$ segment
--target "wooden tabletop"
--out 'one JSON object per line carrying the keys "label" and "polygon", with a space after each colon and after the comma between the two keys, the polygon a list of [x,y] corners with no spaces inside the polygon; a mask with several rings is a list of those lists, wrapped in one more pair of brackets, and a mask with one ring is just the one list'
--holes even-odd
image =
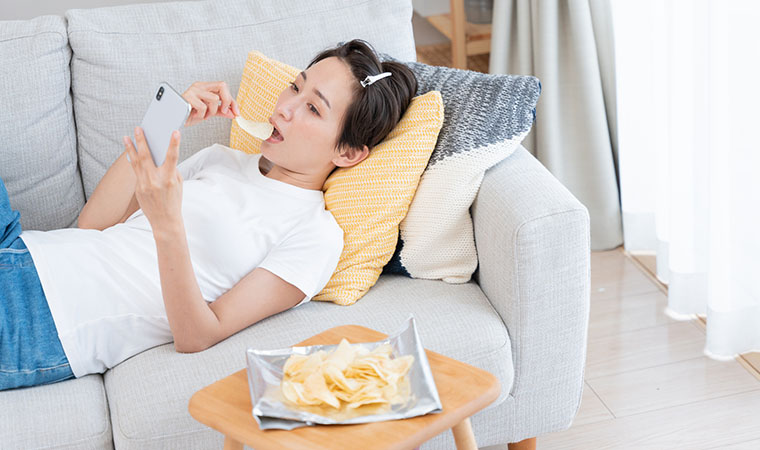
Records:
{"label": "wooden tabletop", "polygon": [[[500,395],[500,384],[497,378],[488,372],[426,349],[427,356],[443,408],[442,412],[407,419],[351,425],[322,425],[303,427],[292,430],[261,430],[252,415],[252,407],[246,369],[241,370],[198,391],[190,399],[189,412],[197,420],[219,431],[231,439],[245,444],[259,450],[288,448],[333,449],[339,448],[386,449],[407,449],[415,447],[462,422],[494,401]],[[298,346],[325,345],[338,344],[343,337],[352,343],[371,342],[385,339],[387,335],[355,324],[332,328],[295,345]]]}

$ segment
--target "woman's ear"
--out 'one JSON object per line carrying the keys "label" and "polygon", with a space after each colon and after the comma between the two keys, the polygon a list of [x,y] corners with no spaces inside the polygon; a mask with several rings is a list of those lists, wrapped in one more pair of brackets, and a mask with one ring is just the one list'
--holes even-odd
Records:
{"label": "woman's ear", "polygon": [[339,152],[339,156],[334,158],[333,163],[338,167],[351,167],[357,165],[369,156],[369,148],[365,144],[362,148],[354,147],[345,147]]}

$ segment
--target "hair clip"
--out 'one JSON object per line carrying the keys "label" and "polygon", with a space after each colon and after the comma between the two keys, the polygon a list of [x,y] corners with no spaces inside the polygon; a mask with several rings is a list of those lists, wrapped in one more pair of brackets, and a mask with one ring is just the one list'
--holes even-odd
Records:
{"label": "hair clip", "polygon": [[377,75],[371,76],[368,75],[364,80],[360,81],[362,87],[366,88],[366,87],[383,78],[385,78],[390,76],[393,74],[390,72],[384,72],[382,73]]}

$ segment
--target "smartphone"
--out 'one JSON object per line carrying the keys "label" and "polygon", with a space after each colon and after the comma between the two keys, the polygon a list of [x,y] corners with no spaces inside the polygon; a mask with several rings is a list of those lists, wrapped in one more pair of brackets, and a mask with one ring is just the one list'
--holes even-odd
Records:
{"label": "smartphone", "polygon": [[161,82],[154,92],[151,102],[143,119],[141,125],[154,162],[157,167],[162,165],[165,160],[172,132],[181,128],[187,120],[191,111],[191,105],[174,89],[167,82]]}

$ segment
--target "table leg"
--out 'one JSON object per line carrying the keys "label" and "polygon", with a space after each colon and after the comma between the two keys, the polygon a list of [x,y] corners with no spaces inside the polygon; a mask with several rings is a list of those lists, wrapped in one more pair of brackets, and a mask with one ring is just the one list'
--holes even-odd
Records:
{"label": "table leg", "polygon": [[453,427],[452,430],[457,450],[476,450],[478,449],[474,434],[471,425],[470,419],[467,418]]}
{"label": "table leg", "polygon": [[224,450],[243,450],[243,444],[235,440],[229,436],[225,436],[224,445]]}

